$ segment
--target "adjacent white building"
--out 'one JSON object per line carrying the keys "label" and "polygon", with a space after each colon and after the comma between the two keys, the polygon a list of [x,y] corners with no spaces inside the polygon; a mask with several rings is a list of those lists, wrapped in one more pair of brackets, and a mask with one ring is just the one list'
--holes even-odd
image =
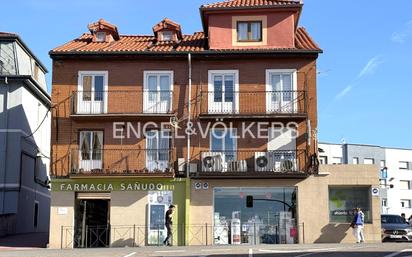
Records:
{"label": "adjacent white building", "polygon": [[385,210],[388,213],[397,213],[395,214],[405,213],[408,219],[412,214],[412,207],[411,203],[412,199],[412,149],[407,149],[385,148],[386,161],[387,171],[387,178],[386,180],[389,188],[387,191],[387,196]]}
{"label": "adjacent white building", "polygon": [[48,233],[50,205],[49,178],[50,132],[50,118],[51,100],[47,92],[45,74],[47,70],[24,43],[16,34],[0,32],[0,235],[40,232]]}
{"label": "adjacent white building", "polygon": [[323,164],[375,164],[380,175],[380,181],[381,187],[380,191],[381,203],[381,213],[394,214],[399,215],[403,213],[409,218],[412,214],[412,149],[405,149],[385,147],[373,145],[351,144],[347,144],[319,143],[319,161]]}

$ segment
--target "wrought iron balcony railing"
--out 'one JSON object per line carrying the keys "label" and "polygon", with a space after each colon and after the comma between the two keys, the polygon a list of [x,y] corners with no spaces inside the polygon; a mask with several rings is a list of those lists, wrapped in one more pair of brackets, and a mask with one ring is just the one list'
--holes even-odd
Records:
{"label": "wrought iron balcony railing", "polygon": [[91,150],[84,150],[76,148],[78,149],[72,149],[70,155],[70,174],[73,175],[129,175],[173,175],[172,150],[170,149],[113,149]]}
{"label": "wrought iron balcony railing", "polygon": [[168,114],[172,113],[173,91],[141,91],[131,90],[117,91],[111,90],[109,91],[76,91],[72,93],[71,100],[72,114],[83,115],[112,114],[146,114],[150,115],[155,114]]}
{"label": "wrought iron balcony railing", "polygon": [[238,92],[208,91],[201,93],[201,114],[204,115],[302,115],[306,114],[306,96],[305,91],[260,91],[248,92],[240,91]]}
{"label": "wrought iron balcony railing", "polygon": [[287,150],[265,151],[240,151],[231,151],[201,152],[200,157],[200,165],[194,175],[205,176],[243,176],[280,175],[286,175],[290,174],[299,175],[305,175],[306,171],[307,157],[304,150]]}

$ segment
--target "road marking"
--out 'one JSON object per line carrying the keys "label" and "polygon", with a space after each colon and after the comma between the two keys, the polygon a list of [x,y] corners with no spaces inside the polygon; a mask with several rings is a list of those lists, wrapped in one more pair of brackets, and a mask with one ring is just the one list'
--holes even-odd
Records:
{"label": "road marking", "polygon": [[133,252],[129,254],[122,257],[130,257],[136,254],[136,252]]}
{"label": "road marking", "polygon": [[[310,249],[298,250],[299,249],[293,250],[279,250],[263,249],[259,249],[260,252],[278,253],[305,253],[305,254],[301,256],[306,256],[310,254],[315,254],[311,252],[315,252],[332,251],[337,250],[342,248],[312,248],[314,249]],[[311,253],[308,253],[309,252]]]}
{"label": "road marking", "polygon": [[302,257],[312,255],[317,254],[319,253],[307,253],[303,254],[295,256],[293,257]]}
{"label": "road marking", "polygon": [[253,249],[249,249],[249,255],[247,256],[252,257],[253,257]]}
{"label": "road marking", "polygon": [[200,251],[204,252],[208,252],[223,251],[230,251],[233,249],[201,249]]}
{"label": "road marking", "polygon": [[177,253],[186,252],[186,250],[164,250],[160,251],[154,251],[157,253]]}
{"label": "road marking", "polygon": [[412,249],[406,249],[396,252],[393,253],[385,256],[383,257],[393,257],[401,254],[405,252],[412,252]]}

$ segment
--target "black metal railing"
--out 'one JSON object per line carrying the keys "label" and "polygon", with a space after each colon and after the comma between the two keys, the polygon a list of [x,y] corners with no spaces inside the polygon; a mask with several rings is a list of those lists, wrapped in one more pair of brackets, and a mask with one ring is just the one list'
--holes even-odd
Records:
{"label": "black metal railing", "polygon": [[151,174],[158,174],[173,175],[173,149],[112,149],[84,150],[77,148],[73,148],[70,153],[70,171],[71,175],[128,175]]}
{"label": "black metal railing", "polygon": [[306,114],[306,95],[305,91],[259,91],[247,92],[241,91],[237,92],[208,91],[204,92],[201,92],[201,114],[215,114],[248,115],[272,115],[276,114],[283,115],[293,115]]}
{"label": "black metal railing", "polygon": [[235,174],[241,175],[265,173],[270,174],[295,174],[304,173],[307,161],[306,150],[283,150],[269,151],[247,150],[239,150],[237,151],[211,151],[201,152],[200,157],[200,163],[201,167],[198,170],[197,174],[207,173],[211,173],[215,175],[222,174],[222,175]]}
{"label": "black metal railing", "polygon": [[71,106],[72,114],[88,114],[86,115],[99,114],[168,114],[172,113],[173,91],[145,91],[131,90],[117,91],[112,90],[108,91],[76,91],[71,94]]}
{"label": "black metal railing", "polygon": [[[175,246],[194,245],[202,246],[217,245],[244,244],[248,245],[271,244],[291,244],[304,243],[304,224],[293,221],[287,222],[278,222],[275,224],[265,224],[261,222],[252,222],[238,223],[236,228],[229,222],[217,225],[205,224],[184,225],[178,224],[172,226],[173,235],[170,243]],[[60,236],[62,249],[71,248],[121,247],[158,246],[162,246],[167,233],[163,224],[156,227],[141,225],[103,225],[101,226],[85,226],[85,228],[69,226],[61,226]]]}

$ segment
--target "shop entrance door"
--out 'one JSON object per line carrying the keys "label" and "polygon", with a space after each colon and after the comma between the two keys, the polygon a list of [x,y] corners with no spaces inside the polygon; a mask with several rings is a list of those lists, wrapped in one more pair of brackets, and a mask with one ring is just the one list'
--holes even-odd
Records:
{"label": "shop entrance door", "polygon": [[75,218],[75,226],[73,246],[76,248],[86,248],[109,247],[110,243],[110,223],[109,219],[110,203],[110,199],[76,199]]}

